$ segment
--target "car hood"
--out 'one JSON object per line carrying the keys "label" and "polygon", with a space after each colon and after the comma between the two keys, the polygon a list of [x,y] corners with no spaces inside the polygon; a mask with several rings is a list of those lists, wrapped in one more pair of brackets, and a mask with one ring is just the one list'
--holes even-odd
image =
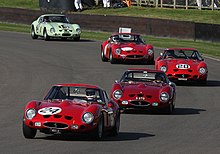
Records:
{"label": "car hood", "polygon": [[166,84],[150,82],[142,83],[135,82],[137,83],[123,83],[122,86],[123,91],[123,95],[130,95],[134,94],[141,93],[148,95],[150,97],[155,96],[159,96],[159,94],[163,88],[164,86],[165,88]]}
{"label": "car hood", "polygon": [[66,23],[54,22],[50,22],[52,23],[47,23],[49,24],[55,29],[61,30],[66,29],[71,29],[72,31],[73,27],[72,24]]}
{"label": "car hood", "polygon": [[146,45],[144,44],[129,43],[120,43],[119,45],[122,50],[125,51],[129,51],[134,49],[139,50],[145,50],[146,49]]}
{"label": "car hood", "polygon": [[[168,67],[168,69],[178,69],[176,68],[181,67],[182,64],[185,65],[189,65],[184,67],[187,67],[186,69],[197,69],[198,65],[202,62],[201,61],[189,59],[168,59],[166,60],[165,61]],[[182,66],[183,67],[185,66]]]}
{"label": "car hood", "polygon": [[55,110],[50,112],[55,112],[52,114],[56,114],[54,113],[57,112],[61,114],[66,115],[80,114],[84,112],[91,104],[86,101],[80,100],[50,100],[46,101],[43,101],[39,103],[38,110],[38,114],[40,111],[43,115],[44,109],[48,109]]}

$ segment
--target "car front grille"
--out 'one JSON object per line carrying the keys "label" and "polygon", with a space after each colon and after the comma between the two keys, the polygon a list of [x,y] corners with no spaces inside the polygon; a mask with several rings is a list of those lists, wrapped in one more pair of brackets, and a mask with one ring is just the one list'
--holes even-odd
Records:
{"label": "car front grille", "polygon": [[182,78],[189,78],[191,76],[188,74],[176,74],[175,77]]}
{"label": "car front grille", "polygon": [[61,35],[63,36],[71,36],[71,34],[64,33],[64,34]]}
{"label": "car front grille", "polygon": [[68,125],[63,123],[51,122],[45,122],[43,125],[48,128],[53,128],[60,129],[64,129],[68,128]]}
{"label": "car front grille", "polygon": [[143,58],[143,56],[141,55],[129,55],[125,57],[127,58],[131,58],[132,59],[139,58]]}
{"label": "car front grille", "polygon": [[143,101],[132,101],[130,102],[132,105],[139,106],[141,107],[142,106],[149,106],[151,104],[149,102]]}

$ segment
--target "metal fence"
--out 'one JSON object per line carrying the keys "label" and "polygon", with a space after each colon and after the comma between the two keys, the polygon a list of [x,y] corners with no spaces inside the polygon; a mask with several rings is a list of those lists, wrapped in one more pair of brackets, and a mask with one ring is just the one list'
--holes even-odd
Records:
{"label": "metal fence", "polygon": [[147,6],[159,8],[158,7],[164,8],[162,7],[174,8],[174,9],[178,8],[191,9],[200,9],[216,10],[220,10],[220,0],[132,0],[132,5],[141,6]]}

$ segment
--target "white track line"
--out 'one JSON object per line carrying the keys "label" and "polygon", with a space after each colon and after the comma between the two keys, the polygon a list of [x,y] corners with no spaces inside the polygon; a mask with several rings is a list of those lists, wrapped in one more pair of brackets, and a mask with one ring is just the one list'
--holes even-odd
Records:
{"label": "white track line", "polygon": [[203,55],[203,57],[213,60],[220,62],[220,59],[212,57],[205,55]]}

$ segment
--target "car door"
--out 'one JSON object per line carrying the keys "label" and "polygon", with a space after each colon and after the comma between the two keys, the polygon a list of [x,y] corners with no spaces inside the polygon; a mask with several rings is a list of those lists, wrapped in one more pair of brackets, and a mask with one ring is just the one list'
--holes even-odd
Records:
{"label": "car door", "polygon": [[114,116],[114,112],[112,107],[108,105],[109,99],[107,94],[106,91],[103,91],[103,95],[105,104],[104,108],[105,112],[105,125],[106,127],[110,127],[114,126],[115,122]]}

